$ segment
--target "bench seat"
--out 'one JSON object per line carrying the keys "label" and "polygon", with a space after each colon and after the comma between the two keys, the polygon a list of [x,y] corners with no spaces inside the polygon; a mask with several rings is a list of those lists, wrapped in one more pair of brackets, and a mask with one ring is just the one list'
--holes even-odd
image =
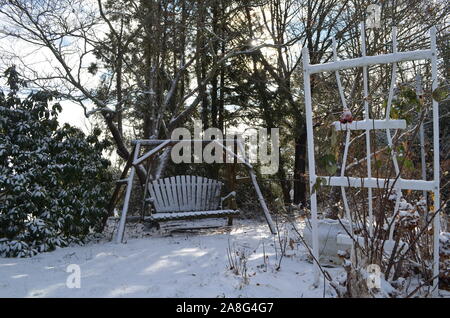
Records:
{"label": "bench seat", "polygon": [[217,217],[236,216],[240,214],[239,210],[217,210],[213,211],[194,211],[184,212],[162,213],[156,213],[143,219],[145,220],[158,221],[156,222],[163,221],[176,220],[191,219],[210,218]]}

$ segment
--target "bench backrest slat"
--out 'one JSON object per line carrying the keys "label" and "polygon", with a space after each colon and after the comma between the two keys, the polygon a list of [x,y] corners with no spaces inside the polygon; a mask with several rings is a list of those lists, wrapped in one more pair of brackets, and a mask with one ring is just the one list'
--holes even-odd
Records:
{"label": "bench backrest slat", "polygon": [[211,203],[219,204],[220,200],[221,185],[219,181],[214,180],[212,189],[211,194]]}
{"label": "bench backrest slat", "polygon": [[203,178],[201,177],[197,177],[197,182],[195,185],[195,210],[198,211],[202,210],[202,208],[201,204],[202,200]]}
{"label": "bench backrest slat", "polygon": [[205,210],[210,210],[210,205],[211,195],[210,197],[212,183],[213,181],[212,179],[208,179],[207,182],[206,190],[205,201]]}
{"label": "bench backrest slat", "polygon": [[180,204],[179,206],[177,191],[177,188],[175,180],[175,177],[171,177],[170,180],[170,186],[172,194],[173,202],[172,208],[173,207],[176,209],[174,210],[180,211],[179,208]]}
{"label": "bench backrest slat", "polygon": [[164,211],[168,211],[172,208],[170,208],[170,203],[168,195],[166,190],[165,181],[164,179],[159,179],[158,185],[159,185],[162,196],[162,198],[164,202]]}
{"label": "bench backrest slat", "polygon": [[181,195],[182,199],[181,202],[183,206],[186,206],[187,204],[186,195],[187,197],[186,188],[186,181],[185,176],[180,176],[180,187]]}
{"label": "bench backrest slat", "polygon": [[179,206],[184,206],[183,201],[183,199],[181,187],[181,176],[176,176],[175,180],[176,182],[176,187],[178,202]]}
{"label": "bench backrest slat", "polygon": [[152,194],[152,192],[150,192],[151,197],[155,202],[154,204],[156,209],[163,211],[165,210],[165,205],[161,191],[161,189],[159,185],[158,184],[158,180],[156,180],[152,182],[151,187],[155,195]]}

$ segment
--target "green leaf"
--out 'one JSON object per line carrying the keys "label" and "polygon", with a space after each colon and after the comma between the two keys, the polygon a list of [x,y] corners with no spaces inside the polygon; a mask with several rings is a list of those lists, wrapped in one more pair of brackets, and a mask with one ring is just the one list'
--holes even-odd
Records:
{"label": "green leaf", "polygon": [[336,130],[335,130],[333,126],[331,133],[330,142],[331,140],[331,148],[335,148],[338,142],[338,138]]}
{"label": "green leaf", "polygon": [[390,118],[395,119],[399,119],[399,113],[398,109],[395,106],[394,104],[392,108],[391,107]]}
{"label": "green leaf", "polygon": [[327,173],[330,175],[334,175],[336,172],[338,168],[337,165],[333,164],[335,165],[328,165],[326,168]]}
{"label": "green leaf", "polygon": [[336,158],[331,154],[327,154],[319,158],[319,165],[326,170],[328,174],[332,175],[336,173],[337,169],[338,169],[337,164]]}
{"label": "green leaf", "polygon": [[318,177],[320,178],[317,178],[315,183],[312,188],[312,193],[314,193],[320,189],[322,185],[326,185],[326,180],[324,178]]}
{"label": "green leaf", "polygon": [[435,101],[440,102],[441,102],[449,98],[450,96],[450,85],[444,85],[435,89],[432,93],[432,97]]}
{"label": "green leaf", "polygon": [[403,164],[404,166],[407,170],[411,170],[414,169],[414,165],[412,161],[413,160],[407,159],[406,158],[403,160]]}
{"label": "green leaf", "polygon": [[380,169],[382,166],[383,162],[380,160],[375,160],[374,165],[376,169]]}

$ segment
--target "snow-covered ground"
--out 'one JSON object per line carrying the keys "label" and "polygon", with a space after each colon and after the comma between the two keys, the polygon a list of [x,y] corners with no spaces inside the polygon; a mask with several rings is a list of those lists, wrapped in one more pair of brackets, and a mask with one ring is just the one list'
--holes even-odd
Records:
{"label": "snow-covered ground", "polygon": [[[164,231],[145,238],[128,238],[127,243],[119,245],[106,241],[64,248],[25,259],[0,258],[0,297],[325,297],[333,297],[336,293],[329,287],[313,288],[313,265],[307,261],[307,253],[301,243],[294,242],[287,234],[286,256],[282,259],[281,268],[277,270],[280,254],[280,245],[277,239],[270,235],[266,224],[236,220],[231,230],[223,228],[198,231],[194,233],[177,232],[166,236]],[[67,288],[66,281],[71,274],[67,269],[70,264],[78,265],[81,272],[81,288]],[[237,274],[229,269],[229,249],[240,270]],[[342,269],[328,269],[333,276],[339,273]],[[218,224],[226,223],[222,218]]]}

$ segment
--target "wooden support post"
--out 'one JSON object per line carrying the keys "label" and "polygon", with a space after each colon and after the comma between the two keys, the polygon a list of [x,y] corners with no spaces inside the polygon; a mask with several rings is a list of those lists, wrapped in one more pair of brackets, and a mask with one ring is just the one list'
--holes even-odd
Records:
{"label": "wooden support post", "polygon": [[267,206],[261,191],[258,183],[257,182],[256,175],[253,169],[249,169],[249,173],[254,187],[260,204],[263,210],[265,217],[270,229],[272,234],[277,234],[277,232],[275,224],[274,224]]}
{"label": "wooden support post", "polygon": [[[433,177],[435,185],[434,190],[434,203],[433,212],[438,214],[434,216],[433,223],[433,277],[435,277],[433,281],[433,296],[437,298],[439,291],[438,287],[439,285],[439,237],[441,229],[440,222],[440,165],[439,127],[439,104],[434,98],[432,102],[433,112]],[[432,55],[431,59],[432,79],[432,91],[436,90],[438,85],[437,78],[437,59],[436,36],[436,28],[432,27],[430,31],[431,49]]]}
{"label": "wooden support post", "polygon": [[133,165],[137,165],[141,163],[145,160],[152,156],[158,152],[171,144],[173,142],[170,140],[166,140],[139,158],[135,158],[133,162]]}
{"label": "wooden support post", "polygon": [[[239,148],[241,152],[244,157],[242,158],[242,162],[247,168],[251,178],[254,187],[260,204],[263,210],[265,218],[267,222],[272,234],[277,234],[276,228],[274,224],[267,206],[259,186],[257,182],[256,175],[254,171],[252,166],[245,157],[245,152],[242,145],[239,141],[235,141],[236,144]],[[221,146],[225,151],[231,155],[237,160],[239,159],[236,153],[228,149],[225,145],[215,139],[214,142]]]}
{"label": "wooden support post", "polygon": [[[245,153],[244,149],[242,145],[238,140],[236,143],[240,150],[243,156],[251,178],[254,187],[260,204],[263,210],[265,217],[266,220],[268,224],[272,234],[277,234],[277,232],[275,224],[274,224],[272,219],[268,208],[263,196],[256,178],[256,174],[253,168],[245,157]],[[235,158],[237,158],[236,152],[235,154]]]}
{"label": "wooden support post", "polygon": [[144,221],[145,215],[145,209],[147,205],[148,201],[147,203],[148,188],[148,184],[150,181],[151,175],[150,170],[152,165],[152,161],[150,160],[147,165],[146,170],[147,175],[144,187],[143,198],[142,205],[141,210],[142,208],[141,220]]}
{"label": "wooden support post", "polygon": [[[108,212],[105,216],[102,221],[103,227],[105,226],[107,221],[108,217],[112,216],[113,214],[114,209],[117,203],[117,201],[120,196],[121,191],[122,187],[125,183],[119,182],[117,182],[115,188],[115,189],[108,205]],[[134,146],[120,177],[119,180],[124,180],[132,164],[134,152],[136,147]]]}
{"label": "wooden support post", "polygon": [[[116,243],[118,244],[122,243],[125,227],[126,220],[129,204],[129,202],[133,185],[133,181],[135,174],[136,169],[134,165],[132,165],[131,168],[130,174],[128,178],[128,180],[126,192],[122,213],[120,218],[118,230],[117,229]],[[138,158],[140,147],[140,143],[136,144],[135,149],[133,155],[133,161],[134,161]]]}
{"label": "wooden support post", "polygon": [[[305,105],[306,126],[307,124],[308,165],[310,181],[310,203],[311,215],[312,237],[312,243],[313,255],[316,260],[319,260],[319,251],[318,228],[317,201],[317,194],[314,188],[317,179],[316,172],[315,162],[313,125],[312,108],[311,83],[310,74],[307,69],[310,67],[310,60],[308,48],[304,46],[302,54],[303,62]],[[314,285],[318,286],[320,275],[320,269],[318,264],[314,264]]]}
{"label": "wooden support post", "polygon": [[[363,64],[363,87],[364,109],[364,117],[366,121],[370,121],[369,102],[369,81],[368,66]],[[368,178],[372,177],[371,150],[371,142],[370,129],[366,129],[366,156],[367,174]],[[373,206],[372,189],[370,188],[366,191],[368,191],[368,220],[369,234],[371,238],[373,235],[374,220],[373,217]],[[365,26],[363,21],[360,26],[361,30],[361,43],[362,57],[366,59],[366,41]]]}
{"label": "wooden support post", "polygon": [[[236,191],[236,177],[237,161],[237,157],[233,157],[233,163],[228,165],[227,166],[227,171],[228,187],[230,191],[231,192]],[[236,210],[237,208],[235,197],[231,197],[230,209]],[[235,142],[233,144],[233,152],[237,154],[237,136],[234,137]],[[228,220],[228,226],[231,226],[233,223],[233,217],[229,215]]]}

